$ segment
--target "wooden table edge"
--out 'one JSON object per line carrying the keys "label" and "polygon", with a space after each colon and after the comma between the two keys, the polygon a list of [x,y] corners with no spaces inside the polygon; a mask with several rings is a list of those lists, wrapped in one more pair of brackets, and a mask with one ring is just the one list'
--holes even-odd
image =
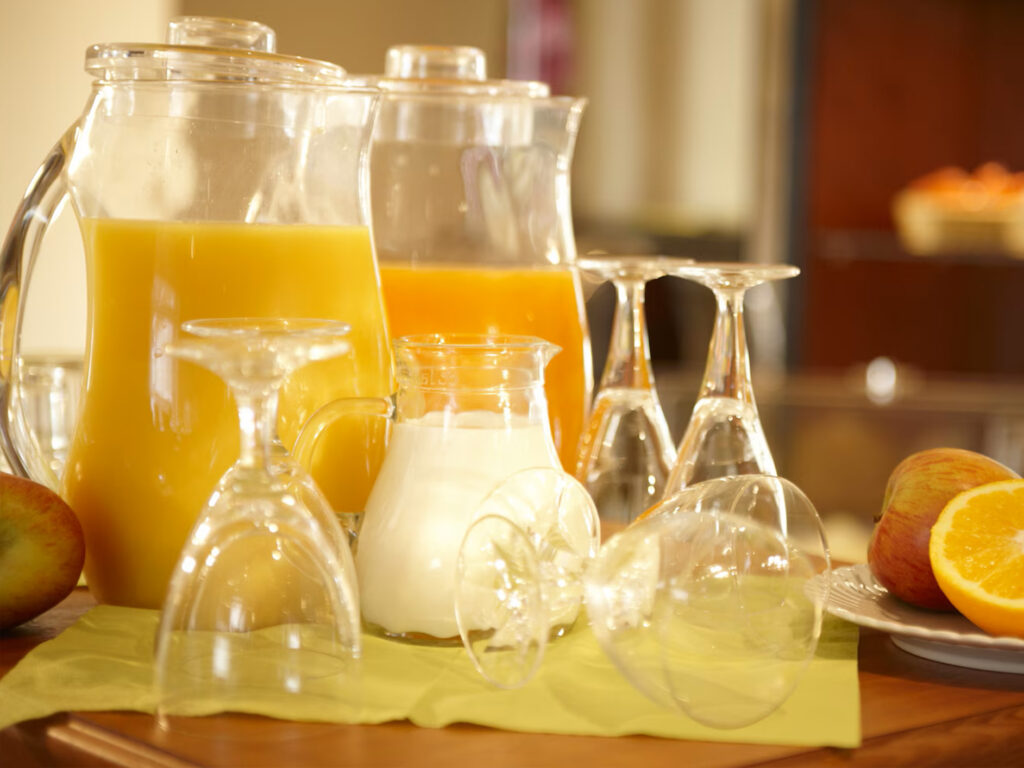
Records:
{"label": "wooden table edge", "polygon": [[[387,737],[401,739],[403,730],[413,734],[412,743],[439,743],[449,748],[456,742],[473,741],[476,750],[484,738],[496,745],[509,745],[516,736],[532,747],[531,757],[563,765],[562,761],[547,758],[548,747],[555,753],[578,752],[613,761],[617,754],[634,750],[639,764],[678,763],[681,758],[700,757],[707,766],[756,766],[941,764],[1016,765],[1024,758],[1024,676],[969,672],[908,656],[894,647],[885,635],[872,630],[861,630],[857,675],[861,686],[862,744],[856,748],[704,742],[635,736],[605,739],[537,734],[523,734],[471,725],[455,725],[442,729],[422,729],[406,721],[381,725],[353,725],[352,739],[361,743]],[[5,766],[83,764],[176,768],[205,764],[151,739],[156,725],[153,716],[134,712],[74,712],[23,722],[0,731],[0,751]],[[911,712],[881,717],[871,710],[883,693],[894,690],[928,701],[947,689],[964,689],[961,714],[930,720]],[[15,640],[17,650],[4,656],[23,655],[33,646],[57,634],[92,606],[88,594],[74,594]],[[133,726],[127,732],[117,729],[119,718]],[[424,731],[444,732],[434,738]]]}

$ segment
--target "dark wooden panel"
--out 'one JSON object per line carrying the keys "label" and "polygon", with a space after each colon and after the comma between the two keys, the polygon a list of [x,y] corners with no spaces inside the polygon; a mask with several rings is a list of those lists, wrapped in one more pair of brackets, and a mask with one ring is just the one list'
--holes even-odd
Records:
{"label": "dark wooden panel", "polygon": [[865,362],[882,355],[932,371],[963,373],[1024,373],[1024,344],[1019,341],[1024,325],[1024,260],[997,255],[916,257],[903,253],[892,234],[881,236],[859,232],[828,232],[819,234],[812,246],[813,259],[807,266],[806,281],[811,288],[807,296],[806,354],[816,367],[836,367]]}
{"label": "dark wooden panel", "polygon": [[890,210],[893,197],[908,181],[947,164],[973,168],[984,161],[998,160],[1014,170],[1024,169],[1024,3],[1013,0],[822,0],[808,4],[812,30],[807,72],[806,189],[802,258],[806,270],[804,312],[793,332],[800,341],[802,367],[846,366],[884,353],[928,370],[979,373],[1024,373],[1024,349],[1010,343],[1013,330],[1021,327],[1024,298],[1024,264],[1011,258],[912,259],[888,245],[888,258],[877,258],[868,244],[838,261],[829,250],[830,237],[839,230],[894,231]]}

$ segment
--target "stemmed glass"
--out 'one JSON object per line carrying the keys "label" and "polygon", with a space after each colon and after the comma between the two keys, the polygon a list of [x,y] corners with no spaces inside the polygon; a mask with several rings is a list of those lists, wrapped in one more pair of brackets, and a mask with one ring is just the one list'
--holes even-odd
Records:
{"label": "stemmed glass", "polygon": [[717,728],[736,728],[756,722],[777,709],[794,690],[817,648],[828,591],[830,558],[822,524],[812,504],[796,486],[781,477],[748,474],[714,479],[692,485],[671,496],[605,544],[586,575],[586,604],[591,627],[603,650],[633,685],[658,704],[681,711],[700,723]]}
{"label": "stemmed glass", "polygon": [[238,409],[241,436],[238,460],[222,477],[199,516],[174,569],[163,608],[156,641],[157,715],[162,726],[187,727],[181,717],[228,711],[268,715],[286,708],[292,719],[320,720],[344,714],[353,703],[352,691],[360,649],[359,613],[353,561],[337,519],[310,477],[275,442],[278,393],[286,376],[308,363],[349,352],[348,325],[323,319],[199,319],[183,323],[183,337],[165,347],[164,354],[208,368],[227,383]]}
{"label": "stemmed glass", "polygon": [[594,498],[606,531],[626,525],[660,499],[675,459],[675,446],[654,385],[644,307],[646,282],[673,272],[675,268],[693,264],[693,260],[656,256],[590,256],[576,260],[582,271],[613,282],[617,298],[607,359],[588,423],[581,438],[576,475]]}
{"label": "stemmed glass", "polygon": [[716,303],[716,316],[701,388],[665,490],[667,496],[690,484],[717,477],[748,473],[776,474],[775,465],[764,434],[754,399],[744,324],[743,303],[746,290],[762,283],[796,276],[800,270],[793,265],[741,263],[699,263],[672,267],[671,274],[700,283],[714,292]]}
{"label": "stemmed glass", "polygon": [[539,667],[548,641],[569,632],[579,615],[583,593],[583,572],[597,553],[600,540],[600,522],[592,498],[578,481],[561,470],[544,467],[521,469],[498,484],[481,502],[460,546],[456,562],[455,615],[463,645],[481,676],[500,688],[518,688],[530,680]]}

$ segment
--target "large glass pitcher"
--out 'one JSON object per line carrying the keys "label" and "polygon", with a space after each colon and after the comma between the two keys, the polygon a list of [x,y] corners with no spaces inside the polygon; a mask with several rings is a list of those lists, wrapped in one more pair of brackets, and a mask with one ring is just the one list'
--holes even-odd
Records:
{"label": "large glass pitcher", "polygon": [[485,55],[477,49],[461,47],[401,46],[388,50],[385,76],[373,80],[384,91],[371,153],[371,205],[374,237],[392,335],[442,332],[525,334],[545,338],[563,349],[548,370],[547,388],[552,434],[564,467],[573,472],[577,445],[592,386],[592,368],[583,297],[574,265],[575,249],[570,206],[570,163],[584,100],[551,96],[543,83],[486,79]]}
{"label": "large glass pitcher", "polygon": [[[21,294],[49,218],[66,198],[71,201],[83,235],[87,262],[88,320],[84,384],[77,427],[59,487],[83,524],[87,543],[86,578],[100,602],[158,607],[174,561],[204,499],[238,453],[236,414],[226,389],[214,375],[159,354],[185,320],[198,317],[308,316],[349,322],[354,353],[343,360],[318,363],[292,377],[281,396],[279,438],[290,446],[303,422],[323,403],[344,396],[383,396],[391,391],[391,367],[376,265],[369,233],[366,159],[377,103],[377,91],[352,85],[337,65],[274,53],[274,32],[255,22],[188,18],[172,21],[168,44],[108,44],[89,47],[84,67],[96,78],[83,115],[60,140],[33,181],[5,243],[2,256],[3,383],[0,422],[4,452],[16,471],[47,481],[46,471],[18,424],[17,353]],[[341,425],[319,443],[312,473],[337,509],[362,509],[377,468],[365,426]],[[365,470],[358,478],[335,469],[355,466]]]}

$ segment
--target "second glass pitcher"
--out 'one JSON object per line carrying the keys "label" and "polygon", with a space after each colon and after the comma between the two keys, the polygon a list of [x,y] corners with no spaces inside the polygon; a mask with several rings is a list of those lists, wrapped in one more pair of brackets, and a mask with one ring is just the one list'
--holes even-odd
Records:
{"label": "second glass pitcher", "polygon": [[485,55],[475,47],[399,46],[388,50],[385,75],[371,80],[382,89],[381,109],[371,150],[371,204],[374,239],[381,270],[382,287],[392,335],[452,332],[535,335],[558,345],[564,350],[549,366],[547,389],[552,434],[564,468],[574,471],[576,450],[592,388],[592,365],[583,296],[574,265],[575,251],[570,202],[570,164],[584,99],[551,96],[545,83],[486,79]]}
{"label": "second glass pitcher", "polygon": [[[332,64],[274,53],[274,33],[261,23],[185,17],[172,22],[168,44],[103,44],[86,51],[86,70],[96,78],[83,115],[61,139],[33,181],[2,250],[3,361],[17,361],[18,332],[10,323],[20,313],[18,276],[33,260],[50,215],[68,198],[78,218],[85,244],[88,286],[87,345],[81,410],[60,487],[82,522],[87,542],[86,578],[99,602],[154,607],[161,604],[173,564],[204,498],[238,453],[236,418],[227,389],[212,374],[159,354],[183,320],[199,317],[315,316],[350,323],[354,355],[310,366],[291,379],[281,398],[279,437],[289,445],[303,422],[323,403],[342,396],[382,396],[392,391],[389,347],[368,220],[366,160],[378,92],[350,84],[343,69]],[[366,445],[374,436],[346,427],[321,441],[312,472],[336,508],[362,509],[377,466]],[[17,378],[5,364],[0,417],[5,452],[16,471],[58,484],[17,437],[20,428],[9,420],[18,399]],[[335,470],[339,466],[364,466],[366,476],[354,477]]]}

